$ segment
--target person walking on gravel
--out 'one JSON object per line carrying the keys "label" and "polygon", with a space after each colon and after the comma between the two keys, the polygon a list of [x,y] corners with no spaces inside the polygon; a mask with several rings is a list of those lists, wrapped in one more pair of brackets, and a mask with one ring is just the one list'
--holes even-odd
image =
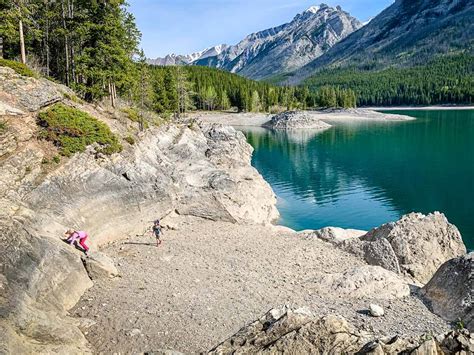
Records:
{"label": "person walking on gravel", "polygon": [[162,243],[161,239],[162,233],[162,227],[160,224],[160,220],[156,220],[152,228],[152,232],[155,236],[157,245],[155,246],[160,247],[158,246]]}

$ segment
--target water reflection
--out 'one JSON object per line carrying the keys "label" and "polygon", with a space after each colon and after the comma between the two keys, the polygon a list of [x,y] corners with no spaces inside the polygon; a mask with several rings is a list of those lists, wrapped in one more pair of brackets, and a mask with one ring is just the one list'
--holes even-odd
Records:
{"label": "water reflection", "polygon": [[322,132],[284,133],[258,129],[243,131],[255,149],[253,164],[273,187],[279,198],[279,208],[283,218],[281,223],[296,229],[319,228],[329,225],[363,229],[369,229],[412,211],[427,213],[436,210],[443,211],[460,229],[468,247],[474,248],[474,221],[470,209],[474,200],[474,140],[474,111],[410,111],[419,120],[406,122],[342,124]]}

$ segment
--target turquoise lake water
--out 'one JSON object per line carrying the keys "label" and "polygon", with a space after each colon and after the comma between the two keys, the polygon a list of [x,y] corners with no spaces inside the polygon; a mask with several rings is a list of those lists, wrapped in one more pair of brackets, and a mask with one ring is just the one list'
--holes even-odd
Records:
{"label": "turquoise lake water", "polygon": [[243,130],[254,149],[253,164],[271,185],[278,197],[278,208],[282,216],[280,224],[299,230],[334,226],[367,230],[387,222],[396,220],[402,215],[413,211],[425,213],[441,211],[458,227],[468,248],[474,250],[474,110],[418,111],[400,111],[399,113],[418,118],[412,121],[340,123],[325,132],[304,131],[297,133],[275,132],[261,128]]}

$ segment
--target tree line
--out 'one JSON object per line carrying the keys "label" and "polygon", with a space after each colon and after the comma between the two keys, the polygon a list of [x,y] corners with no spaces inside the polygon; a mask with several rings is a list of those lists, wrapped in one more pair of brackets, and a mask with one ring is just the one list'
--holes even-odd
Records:
{"label": "tree line", "polygon": [[357,96],[357,105],[363,106],[420,105],[453,104],[474,104],[474,56],[469,54],[443,56],[434,59],[429,63],[408,68],[392,68],[381,70],[365,70],[354,68],[333,69],[320,71],[306,81],[305,85],[309,86],[311,90],[316,90],[327,85],[333,85],[340,88],[351,88]]}
{"label": "tree line", "polygon": [[124,0],[2,0],[0,4],[0,43],[4,43],[0,55],[7,59],[17,59],[31,66],[45,76],[53,78],[73,88],[85,98],[92,101],[108,96],[113,100],[119,95],[129,94],[133,87],[128,83],[137,76],[133,59],[140,39],[140,33],[136,27],[133,15],[127,11]]}
{"label": "tree line", "polygon": [[320,108],[325,107],[342,107],[346,108],[355,107],[356,100],[355,93],[349,89],[344,89],[327,86],[311,92],[307,87],[290,87],[276,86],[263,82],[254,81],[228,72],[212,68],[196,66],[177,67],[169,66],[167,67],[150,67],[146,69],[150,74],[153,89],[148,91],[150,95],[148,101],[153,109],[159,112],[170,112],[192,110],[228,110],[235,107],[239,112],[275,112],[283,110]]}

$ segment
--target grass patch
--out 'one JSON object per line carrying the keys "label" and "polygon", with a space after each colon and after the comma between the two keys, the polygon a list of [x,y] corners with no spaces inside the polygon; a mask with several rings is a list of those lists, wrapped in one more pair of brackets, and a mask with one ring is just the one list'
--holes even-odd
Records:
{"label": "grass patch", "polygon": [[25,76],[37,78],[38,76],[39,75],[29,68],[24,64],[16,61],[8,60],[1,58],[0,59],[0,66],[8,67],[14,70],[19,74]]}
{"label": "grass patch", "polygon": [[64,98],[72,101],[76,103],[80,103],[83,101],[80,98],[73,94],[70,94],[66,92],[63,93]]}
{"label": "grass patch", "polygon": [[98,143],[101,147],[100,152],[109,155],[121,151],[122,147],[119,142],[117,137],[111,132],[108,126],[83,111],[60,104],[55,104],[38,115],[38,124],[43,128],[41,137],[54,143],[60,150],[60,154],[64,156],[70,156],[75,153],[85,151],[87,146],[94,143]]}

